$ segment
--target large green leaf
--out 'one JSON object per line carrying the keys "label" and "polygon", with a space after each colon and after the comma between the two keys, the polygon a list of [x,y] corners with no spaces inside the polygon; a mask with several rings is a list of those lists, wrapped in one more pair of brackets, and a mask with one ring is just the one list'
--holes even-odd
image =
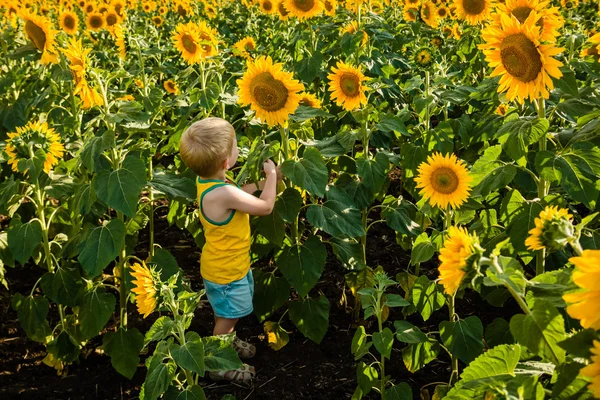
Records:
{"label": "large green leaf", "polygon": [[257,231],[263,236],[271,243],[279,247],[283,246],[283,241],[285,237],[285,222],[279,213],[276,208],[273,212],[268,215],[264,216],[258,218],[257,227]]}
{"label": "large green leaf", "polygon": [[409,384],[405,382],[400,382],[400,383],[389,388],[385,392],[384,396],[384,400],[413,400],[413,395],[412,390]]}
{"label": "large green leaf", "polygon": [[397,320],[399,321],[394,321],[394,325],[396,337],[398,341],[411,344],[418,343],[425,343],[428,339],[427,337],[420,329],[409,322],[404,320]]}
{"label": "large green leaf", "polygon": [[103,201],[108,206],[130,217],[134,217],[136,213],[140,193],[146,184],[146,170],[144,162],[140,159],[133,156],[127,156],[123,162],[122,167],[114,171],[103,170],[96,175],[93,181],[93,187],[99,200]]}
{"label": "large green leaf", "polygon": [[370,392],[375,382],[378,377],[378,372],[376,368],[372,366],[361,361],[358,363],[356,371],[357,371],[357,377],[358,389],[360,389],[360,396],[357,398],[361,398]]}
{"label": "large green leaf", "polygon": [[326,333],[329,323],[329,318],[330,304],[328,299],[322,295],[317,298],[308,298],[290,303],[289,308],[289,314],[292,321],[300,331],[307,337],[316,343],[320,343]]}
{"label": "large green leaf", "polygon": [[86,339],[90,339],[98,335],[110,318],[115,308],[116,300],[114,295],[106,292],[105,288],[97,287],[85,293],[80,304],[79,313],[80,328],[81,332]]}
{"label": "large green leaf", "polygon": [[485,339],[488,346],[493,347],[503,344],[513,344],[515,341],[510,331],[509,322],[504,319],[500,318],[495,318],[490,324],[486,326],[485,331]]}
{"label": "large green leaf", "polygon": [[203,377],[205,369],[204,362],[204,346],[201,338],[196,332],[190,331],[185,334],[186,343],[180,347],[177,343],[172,345],[171,354],[176,363],[182,368],[196,373]]}
{"label": "large green leaf", "polygon": [[204,362],[206,371],[218,371],[223,370],[225,371],[239,368],[243,365],[237,353],[231,344],[233,339],[233,336],[225,338],[218,336],[211,336],[202,338],[204,345]]}
{"label": "large green leaf", "polygon": [[95,136],[86,140],[85,145],[80,155],[80,159],[84,166],[90,171],[98,171],[100,167],[99,159],[104,151],[105,150],[111,147],[114,142],[115,136],[115,131],[107,131],[101,136]]}
{"label": "large green leaf", "polygon": [[383,356],[388,359],[390,359],[392,349],[394,341],[394,335],[390,329],[386,327],[380,332],[374,332],[372,335],[373,343],[376,350]]}
{"label": "large green leaf", "polygon": [[316,148],[309,147],[303,152],[303,157],[300,161],[292,160],[288,160],[281,164],[281,172],[287,177],[296,185],[304,189],[308,190],[311,194],[323,197],[325,193],[325,188],[328,182],[329,177],[327,167],[320,153]]}
{"label": "large green leaf", "polygon": [[539,215],[543,208],[540,202],[526,201],[518,190],[511,190],[504,198],[501,208],[501,219],[507,227],[507,234],[509,235],[511,243],[517,251],[526,251],[525,241],[528,236],[528,232],[535,226],[535,220]]}
{"label": "large green leaf", "polygon": [[159,341],[164,339],[171,335],[174,327],[174,321],[170,317],[166,316],[162,316],[157,319],[146,333],[144,339],[144,346],[153,341]]}
{"label": "large green leaf", "polygon": [[387,170],[389,166],[389,161],[387,156],[379,151],[374,159],[360,159],[356,160],[357,171],[362,180],[363,184],[374,194],[377,194],[381,189],[387,178]]}
{"label": "large green leaf", "polygon": [[566,338],[563,317],[551,303],[542,299],[536,299],[530,314],[518,314],[512,317],[510,321],[510,330],[513,336],[519,343],[524,345],[533,353],[540,356],[543,360],[551,362],[558,365],[565,361],[566,351],[557,344]]}
{"label": "large green leaf", "polygon": [[416,239],[413,244],[411,255],[410,265],[416,265],[430,260],[434,255],[441,245],[442,236],[439,231],[433,230],[430,238],[426,232],[421,233]]}
{"label": "large green leaf", "polygon": [[120,328],[115,332],[108,332],[103,339],[103,347],[105,352],[110,356],[112,365],[116,371],[129,379],[133,377],[140,359],[139,354],[144,344],[144,336],[135,328],[125,329],[127,328]]}
{"label": "large green leaf", "polygon": [[197,385],[194,385],[189,387],[185,390],[180,393],[176,399],[177,400],[206,400],[206,396],[201,386]]}
{"label": "large green leaf", "polygon": [[177,368],[176,364],[172,361],[165,363],[155,357],[150,364],[143,386],[143,396],[139,396],[145,400],[157,400],[162,394],[166,392],[175,375]]}
{"label": "large green leaf", "polygon": [[42,285],[45,294],[54,301],[60,304],[72,307],[78,305],[81,288],[81,277],[77,269],[60,266],[54,272],[45,274]]}
{"label": "large green leaf", "polygon": [[483,325],[477,316],[470,316],[465,319],[461,319],[457,321],[442,321],[440,324],[440,335],[443,343],[451,353],[466,364],[468,364],[483,351]]}
{"label": "large green leaf", "polygon": [[412,344],[402,349],[402,358],[407,370],[413,373],[419,370],[437,357],[440,348],[438,342],[434,340],[430,340],[425,342]]}
{"label": "large green leaf", "polygon": [[412,300],[413,304],[421,315],[424,321],[427,321],[434,311],[439,310],[445,303],[445,298],[443,292],[434,281],[430,281],[425,275],[421,275],[415,282],[412,291]]}
{"label": "large green leaf", "polygon": [[116,258],[124,245],[125,235],[125,225],[120,219],[114,219],[104,226],[99,226],[94,229],[86,240],[82,241],[78,247],[80,252],[78,256],[78,260],[91,279],[100,275],[105,267]]}
{"label": "large green leaf", "polygon": [[13,296],[12,303],[13,307],[17,312],[18,318],[20,323],[28,337],[33,340],[44,343],[46,342],[46,337],[52,334],[47,320],[46,319],[49,309],[49,302],[45,297],[37,296],[31,296],[25,297],[18,293]]}
{"label": "large green leaf", "polygon": [[473,181],[473,195],[485,197],[490,193],[496,190],[504,187],[511,183],[516,175],[517,170],[515,166],[507,163],[500,160],[502,149],[500,145],[497,145],[487,148],[484,153],[473,165],[470,171]]}
{"label": "large green leaf", "polygon": [[275,205],[275,211],[287,222],[294,222],[298,217],[299,212],[303,202],[301,194],[294,188],[286,188],[283,193],[278,196]]}
{"label": "large green leaf", "polygon": [[351,270],[359,270],[367,267],[363,261],[363,249],[360,243],[356,239],[340,238],[333,237],[329,240],[334,253],[346,269]]}
{"label": "large green leaf", "polygon": [[272,273],[266,273],[255,269],[253,272],[255,284],[255,294],[253,298],[254,312],[261,323],[288,300],[290,293],[290,289],[288,284],[285,279],[281,277],[277,277]]}
{"label": "large green leaf", "polygon": [[525,156],[527,155],[529,145],[536,142],[547,133],[549,126],[548,120],[544,118],[524,117],[506,122],[501,126],[496,135],[505,152],[514,160],[520,164],[525,166]]}
{"label": "large green leaf", "polygon": [[363,236],[365,233],[362,223],[360,211],[353,207],[336,200],[328,200],[321,204],[313,204],[308,207],[306,218],[312,225],[326,232],[331,235],[344,238],[347,237],[356,237]]}
{"label": "large green leaf", "polygon": [[324,269],[327,253],[326,249],[319,236],[311,236],[303,243],[299,243],[283,249],[276,259],[276,264],[288,282],[303,296],[307,296],[310,290],[318,281]]}
{"label": "large green leaf", "polygon": [[29,260],[36,246],[42,242],[42,227],[39,220],[36,219],[17,226],[9,230],[7,239],[9,248],[12,255],[16,261],[23,265]]}
{"label": "large green leaf", "polygon": [[382,215],[386,220],[386,224],[399,233],[411,236],[418,236],[421,232],[421,227],[415,222],[416,218],[416,207],[408,201],[400,197],[396,199],[392,196],[387,196],[383,203],[386,207],[382,211]]}
{"label": "large green leaf", "polygon": [[196,200],[197,190],[195,183],[190,179],[179,174],[175,174],[170,172],[158,171],[153,173],[153,179],[149,182],[150,186],[172,198],[184,198],[192,200]]}
{"label": "large green leaf", "polygon": [[161,280],[165,282],[172,276],[178,273],[182,272],[175,257],[168,250],[161,248],[156,248],[154,251],[154,255],[150,263],[156,264],[160,272]]}

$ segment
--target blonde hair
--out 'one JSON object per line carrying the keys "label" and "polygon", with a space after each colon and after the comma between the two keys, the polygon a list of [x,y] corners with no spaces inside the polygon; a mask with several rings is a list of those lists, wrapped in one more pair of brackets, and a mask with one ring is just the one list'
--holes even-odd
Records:
{"label": "blonde hair", "polygon": [[215,174],[220,170],[222,162],[228,158],[232,151],[233,147],[235,132],[233,127],[230,123],[223,119],[215,117],[211,117],[200,120],[194,123],[184,131],[180,141],[180,155],[183,162],[199,176],[205,177],[209,177]]}

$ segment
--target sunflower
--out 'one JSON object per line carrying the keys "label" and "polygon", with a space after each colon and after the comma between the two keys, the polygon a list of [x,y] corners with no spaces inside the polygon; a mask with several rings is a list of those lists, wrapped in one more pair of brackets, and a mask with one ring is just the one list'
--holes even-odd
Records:
{"label": "sunflower", "polygon": [[442,4],[436,9],[436,15],[438,18],[438,19],[442,20],[448,17],[449,15],[449,9]]}
{"label": "sunflower", "polygon": [[[59,159],[64,155],[64,147],[60,141],[60,136],[55,132],[53,128],[49,128],[47,122],[34,122],[32,121],[23,127],[17,127],[15,132],[9,132],[4,150],[9,157],[8,163],[14,172],[19,172],[18,163],[23,160],[30,160],[35,152],[41,149],[45,153],[45,157],[43,169],[48,174],[53,166],[58,164]],[[28,170],[20,171],[26,173]]]}
{"label": "sunflower", "polygon": [[160,15],[156,15],[152,17],[152,21],[155,26],[158,27],[159,27],[163,24],[163,20],[161,16]]}
{"label": "sunflower", "polygon": [[300,94],[300,100],[299,105],[301,105],[313,108],[320,109],[321,107],[321,103],[319,99],[313,94],[306,92],[304,92]]}
{"label": "sunflower", "polygon": [[134,79],[133,81],[136,86],[140,89],[143,89],[144,87],[144,82],[142,80],[138,79]]}
{"label": "sunflower", "polygon": [[86,24],[87,28],[91,31],[99,31],[105,27],[105,21],[101,13],[89,13],[86,18]]}
{"label": "sunflower", "polygon": [[331,72],[328,76],[329,84],[329,90],[331,92],[331,99],[335,101],[337,105],[343,107],[345,110],[350,111],[363,105],[367,104],[367,99],[365,93],[366,88],[362,82],[368,80],[359,69],[338,60],[337,67],[332,67]]}
{"label": "sunflower", "polygon": [[439,281],[443,285],[445,293],[451,296],[455,294],[467,272],[468,263],[470,258],[477,253],[475,248],[478,241],[475,235],[469,235],[467,228],[451,226],[448,230],[447,236],[444,242],[444,246],[440,251],[439,260],[441,264],[438,268],[440,277]]}
{"label": "sunflower", "polygon": [[284,4],[284,0],[278,0],[277,4],[276,5],[276,9],[280,20],[288,20],[289,16],[289,13]]}
{"label": "sunflower", "polygon": [[268,15],[275,13],[277,10],[273,0],[260,0],[259,5],[262,12]]}
{"label": "sunflower", "polygon": [[200,54],[202,58],[210,57],[214,56],[218,54],[218,45],[217,32],[215,29],[211,28],[202,20],[197,26],[200,42]]}
{"label": "sunflower", "polygon": [[500,25],[500,19],[502,14],[514,15],[520,23],[524,23],[532,12],[535,12],[537,16],[536,22],[536,26],[541,27],[540,40],[543,41],[555,42],[559,33],[558,30],[563,27],[564,22],[557,7],[549,7],[550,1],[530,0],[506,0],[506,3],[497,3],[497,9],[500,13],[492,15],[496,25]]}
{"label": "sunflower", "polygon": [[420,5],[421,1],[422,0],[404,0],[403,3],[404,3],[404,7],[417,7]]}
{"label": "sunflower", "polygon": [[580,57],[584,58],[585,57],[590,56],[595,57],[596,61],[600,61],[600,33],[597,33],[591,37],[588,41],[588,44],[591,44],[591,47],[584,48],[580,53]]}
{"label": "sunflower", "polygon": [[178,86],[175,81],[174,81],[170,79],[163,83],[163,86],[168,93],[177,95],[179,94],[179,90]]}
{"label": "sunflower", "polygon": [[[349,23],[341,28],[341,33],[348,33],[352,35],[356,33],[358,30],[358,25],[357,21],[352,21]],[[361,46],[365,46],[368,40],[368,34],[363,30],[362,32],[363,36],[361,42]]]}
{"label": "sunflower", "polygon": [[114,31],[114,26],[120,23],[121,19],[118,14],[115,10],[111,9],[104,14],[104,18],[105,24],[107,28],[110,32]]}
{"label": "sunflower", "polygon": [[402,12],[404,20],[408,22],[416,22],[420,14],[419,12],[419,8],[417,7],[405,7]]}
{"label": "sunflower", "polygon": [[291,16],[297,17],[300,20],[311,18],[319,14],[324,10],[324,6],[321,0],[283,0],[284,6]]}
{"label": "sunflower", "polygon": [[528,232],[530,236],[526,239],[525,244],[529,250],[541,250],[546,248],[558,250],[563,248],[568,242],[572,238],[574,229],[572,223],[572,215],[568,213],[567,209],[560,209],[556,206],[547,206],[540,212],[539,217],[534,219],[535,227]]}
{"label": "sunflower", "polygon": [[131,266],[132,271],[131,275],[136,279],[132,281],[134,287],[131,291],[137,295],[135,299],[138,311],[145,318],[153,312],[157,306],[158,301],[157,290],[154,276],[152,271],[147,267],[145,263],[140,264],[136,263]]}
{"label": "sunflower", "polygon": [[76,34],[78,30],[79,20],[77,14],[71,11],[62,11],[59,16],[59,25],[62,30],[68,34],[72,35]]}
{"label": "sunflower", "polygon": [[443,45],[443,38],[440,36],[435,36],[431,38],[431,43],[434,47],[438,48]]}
{"label": "sunflower", "polygon": [[42,54],[40,62],[43,64],[54,63],[58,62],[55,46],[55,41],[56,31],[52,28],[50,20],[46,17],[37,15],[30,12],[25,9],[25,10],[21,12],[21,17],[25,22],[24,27],[26,35],[33,44]]}
{"label": "sunflower", "polygon": [[325,14],[332,17],[336,15],[336,11],[338,7],[338,3],[337,0],[322,0]]}
{"label": "sunflower", "polygon": [[577,8],[579,5],[579,0],[560,0],[560,3],[562,7],[568,9]]}
{"label": "sunflower", "polygon": [[161,15],[165,15],[168,11],[167,7],[163,6],[160,6],[158,9],[158,13]]}
{"label": "sunflower", "polygon": [[172,37],[172,41],[174,42],[176,49],[180,51],[182,58],[189,64],[194,64],[199,62],[202,58],[200,45],[201,41],[197,26],[192,21],[185,24],[178,24],[175,32]]}
{"label": "sunflower", "polygon": [[431,51],[427,48],[420,48],[415,54],[414,59],[415,63],[421,67],[427,67],[431,65],[433,61],[433,55]]}
{"label": "sunflower", "polygon": [[126,4],[123,0],[112,0],[110,4],[111,4],[111,6],[117,13],[121,18],[124,18],[125,14]]}
{"label": "sunflower", "polygon": [[119,52],[119,57],[123,60],[127,59],[126,58],[126,53],[125,34],[123,26],[119,24],[114,27],[114,31],[115,43],[117,47]]}
{"label": "sunflower", "polygon": [[459,19],[466,20],[467,23],[474,25],[485,22],[489,19],[494,6],[494,0],[454,0],[453,4],[456,8],[456,15]]}
{"label": "sunflower", "polygon": [[467,170],[463,161],[458,159],[454,154],[443,156],[439,153],[428,156],[427,162],[423,162],[419,167],[419,176],[414,180],[417,184],[416,188],[421,188],[420,194],[433,206],[438,206],[445,209],[451,206],[455,208],[459,207],[468,199],[472,178]]}
{"label": "sunflower", "polygon": [[572,318],[579,320],[582,327],[586,329],[591,328],[595,330],[600,330],[600,250],[584,250],[581,256],[571,258],[568,260],[576,266],[572,274],[572,280],[581,290],[574,293],[570,293],[563,295],[563,299],[568,303],[567,312]]}
{"label": "sunflower", "polygon": [[591,378],[591,382],[588,387],[593,394],[594,398],[600,398],[600,341],[594,340],[593,343],[593,347],[591,350],[592,355],[591,359],[592,363],[585,367],[580,370],[581,375]]}
{"label": "sunflower", "polygon": [[247,36],[235,43],[233,47],[240,55],[248,59],[252,58],[251,57],[250,52],[255,51],[256,47],[256,43],[252,37]]}
{"label": "sunflower", "polygon": [[130,94],[126,94],[128,95],[125,95],[116,99],[116,100],[121,101],[133,101],[135,98]]}
{"label": "sunflower", "polygon": [[209,19],[214,19],[217,15],[217,11],[214,5],[205,1],[203,2],[204,6],[204,12]]}
{"label": "sunflower", "polygon": [[239,103],[244,106],[249,105],[256,112],[256,116],[271,126],[276,125],[283,125],[287,120],[289,115],[295,112],[300,100],[299,92],[304,90],[304,85],[293,78],[291,73],[282,70],[282,64],[278,63],[274,64],[271,58],[263,56],[254,61],[248,61],[246,71],[241,79],[237,80],[239,91]]}
{"label": "sunflower", "polygon": [[83,9],[85,13],[91,13],[95,11],[96,10],[96,6],[95,2],[91,1],[87,2],[86,2],[83,8]]}
{"label": "sunflower", "polygon": [[103,100],[98,91],[91,87],[88,83],[85,76],[87,69],[87,57],[91,50],[92,49],[84,49],[82,43],[81,39],[72,38],[68,44],[67,48],[62,50],[63,54],[68,58],[75,85],[74,91],[74,95],[79,96],[82,101],[82,109],[88,109],[103,104]]}
{"label": "sunflower", "polygon": [[551,57],[560,53],[564,49],[555,47],[553,43],[545,44],[540,44],[539,28],[535,27],[536,15],[533,11],[524,23],[520,23],[515,16],[502,15],[500,27],[491,25],[482,31],[482,37],[486,43],[478,45],[483,51],[490,66],[494,69],[490,77],[501,76],[499,83],[498,92],[507,92],[506,97],[510,101],[516,98],[522,104],[526,98],[533,100],[540,97],[549,98],[549,93],[554,87],[551,77],[559,78],[563,75],[558,68],[564,64]]}
{"label": "sunflower", "polygon": [[495,113],[502,116],[506,115],[509,109],[509,105],[505,103],[502,103],[496,108]]}
{"label": "sunflower", "polygon": [[430,1],[425,1],[422,5],[420,11],[420,16],[424,23],[433,28],[436,28],[439,24],[439,20],[437,14],[437,9],[435,5]]}
{"label": "sunflower", "polygon": [[452,27],[452,34],[455,39],[458,40],[461,38],[462,32],[459,24],[458,23],[454,23]]}

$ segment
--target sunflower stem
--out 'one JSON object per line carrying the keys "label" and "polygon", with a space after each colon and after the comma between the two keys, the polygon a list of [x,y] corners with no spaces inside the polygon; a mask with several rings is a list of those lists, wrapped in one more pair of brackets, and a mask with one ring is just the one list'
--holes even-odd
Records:
{"label": "sunflower stem", "polygon": [[[152,261],[154,254],[154,196],[153,191],[151,186],[149,186],[149,203],[150,209],[149,214],[149,256]],[[153,155],[150,155],[149,159],[148,176],[148,181],[151,182],[153,178]],[[148,134],[148,140],[150,143],[150,134]]]}
{"label": "sunflower stem", "polygon": [[[536,257],[536,275],[544,274],[545,270],[545,263],[546,249],[542,249],[537,252]],[[540,199],[544,199],[548,193],[549,186],[547,180],[540,176],[538,183],[538,196]],[[537,106],[538,118],[545,118],[545,100],[542,98],[538,98],[536,102]],[[547,134],[545,133],[539,141],[539,152],[546,151],[547,147]]]}
{"label": "sunflower stem", "polygon": [[444,214],[444,232],[447,232],[450,226],[451,226],[452,216],[452,211],[450,207],[448,206],[445,211]]}
{"label": "sunflower stem", "polygon": [[[125,245],[123,245],[121,249],[118,263],[119,277],[120,281],[119,282],[120,308],[120,326],[126,328],[127,326],[127,300],[128,294],[126,284],[125,274],[127,273],[126,262],[127,258]],[[124,216],[121,212],[117,211],[117,218],[123,222],[124,222]]]}
{"label": "sunflower stem", "polygon": [[[451,386],[458,378],[459,373],[458,366],[458,360],[456,356],[452,354],[451,359],[451,373],[449,383]],[[454,323],[455,319],[455,294],[448,297],[447,302],[448,307],[449,311],[449,321]]]}
{"label": "sunflower stem", "polygon": [[39,183],[39,179],[37,177],[34,182],[35,188],[37,209],[39,218],[42,226],[42,234],[43,244],[48,272],[52,273],[54,268],[53,267],[52,260],[49,243],[49,238],[48,234],[49,224],[46,220],[45,213],[45,195],[42,190]]}
{"label": "sunflower stem", "polygon": [[579,244],[579,240],[572,240],[574,241],[570,241],[569,243],[576,256],[581,256],[583,252],[583,249],[580,243]]}

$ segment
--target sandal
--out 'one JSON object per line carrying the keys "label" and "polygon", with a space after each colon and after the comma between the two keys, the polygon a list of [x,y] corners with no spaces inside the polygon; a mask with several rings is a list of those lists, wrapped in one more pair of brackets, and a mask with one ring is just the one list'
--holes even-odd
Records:
{"label": "sandal", "polygon": [[245,364],[244,363],[242,367],[235,370],[223,371],[215,371],[209,372],[209,377],[214,381],[219,381],[228,380],[233,382],[244,383],[248,383],[256,376],[255,367]]}
{"label": "sandal", "polygon": [[232,346],[236,351],[241,359],[248,359],[254,357],[256,354],[256,347],[242,340],[235,336],[233,342]]}

